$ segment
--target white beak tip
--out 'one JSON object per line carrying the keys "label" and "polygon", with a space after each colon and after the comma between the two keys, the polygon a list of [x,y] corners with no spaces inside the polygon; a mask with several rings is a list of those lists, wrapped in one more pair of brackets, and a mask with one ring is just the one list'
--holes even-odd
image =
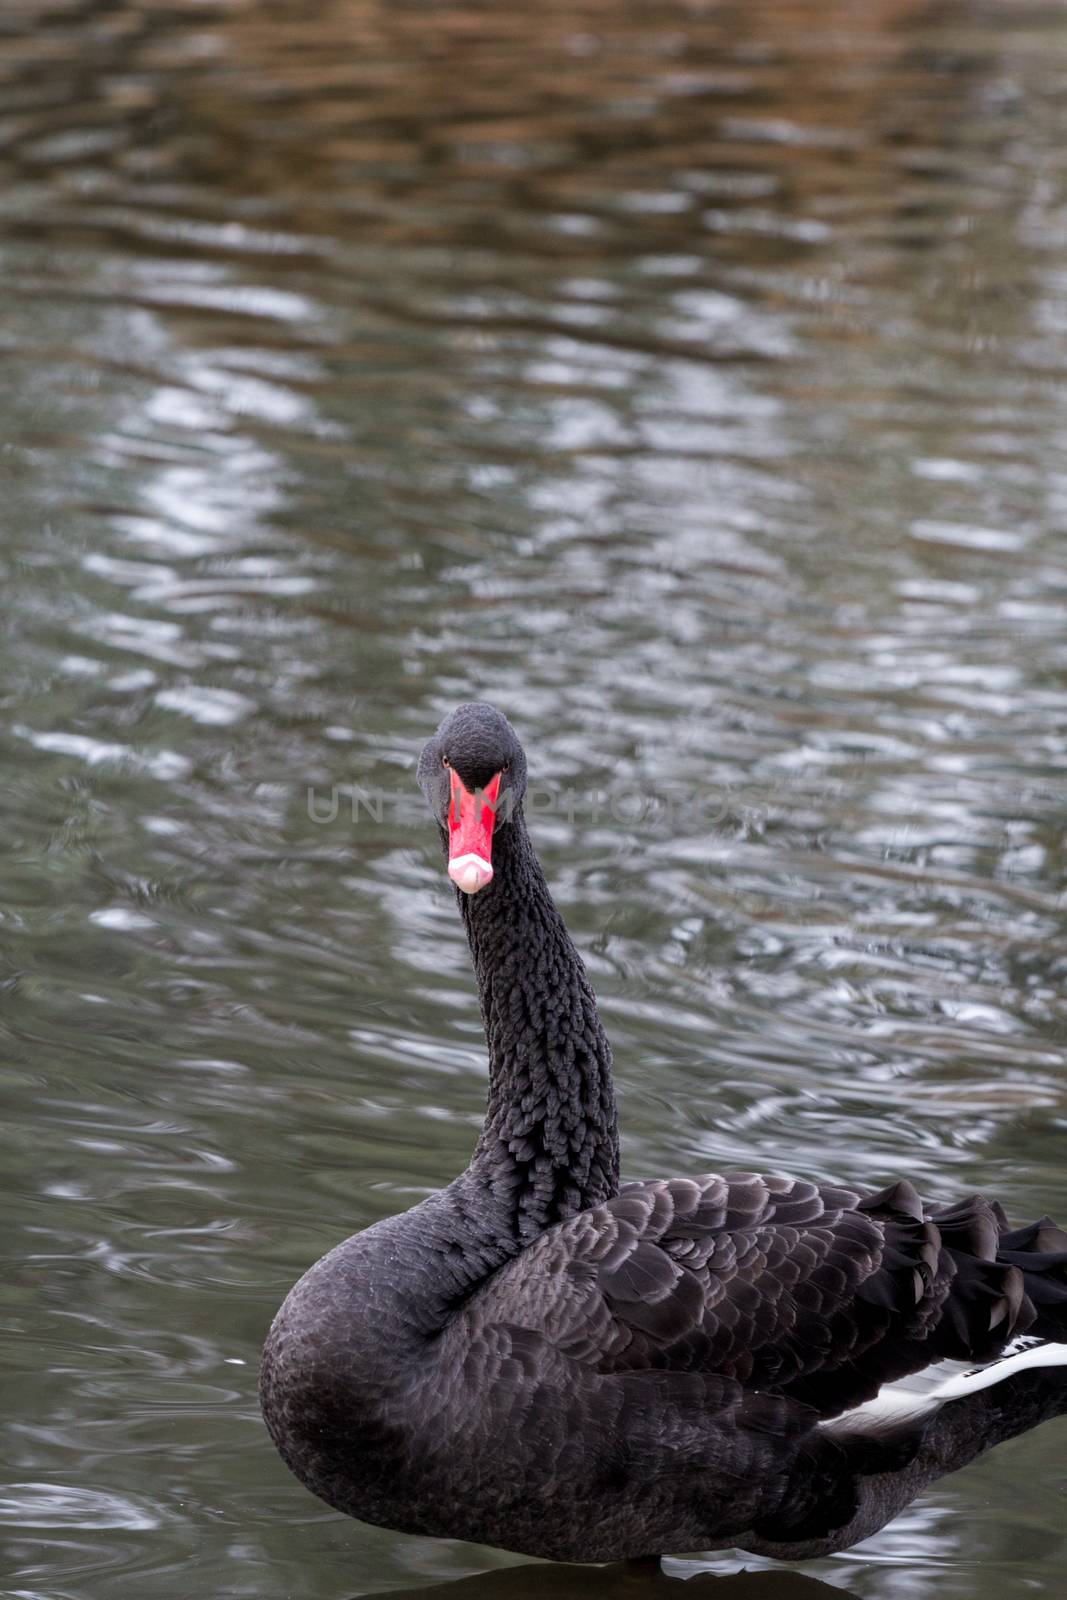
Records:
{"label": "white beak tip", "polygon": [[450,860],[448,864],[448,875],[462,892],[469,895],[476,893],[487,885],[493,877],[493,869],[490,863],[479,856],[472,854],[466,854]]}

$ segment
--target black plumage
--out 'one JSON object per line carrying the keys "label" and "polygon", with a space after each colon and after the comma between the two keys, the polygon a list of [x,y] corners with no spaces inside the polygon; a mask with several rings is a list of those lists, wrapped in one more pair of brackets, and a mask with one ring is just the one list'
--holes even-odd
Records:
{"label": "black plumage", "polygon": [[265,1419],[282,1455],[307,1486],[341,1511],[398,1529],[471,1539],[557,1559],[604,1560],[726,1545],[795,1558],[843,1547],[875,1530],[933,1478],[1067,1407],[1067,1367],[1031,1370],[890,1429],[835,1430],[831,1420],[877,1396],[884,1385],[942,1361],[989,1362],[1021,1333],[1057,1340],[1067,1336],[1067,1236],[1048,1220],[1012,1230],[1000,1206],[979,1196],[930,1210],[906,1179],[876,1194],[786,1177],[731,1172],[620,1184],[611,1054],[582,964],[549,894],[521,814],[526,760],[509,724],[489,707],[464,706],[439,728],[420,761],[420,780],[445,835],[450,768],[472,789],[502,772],[490,884],[474,895],[457,894],[477,975],[491,1068],[486,1121],[468,1169],[438,1195],[341,1243],[292,1289],[268,1336],[260,1381]]}

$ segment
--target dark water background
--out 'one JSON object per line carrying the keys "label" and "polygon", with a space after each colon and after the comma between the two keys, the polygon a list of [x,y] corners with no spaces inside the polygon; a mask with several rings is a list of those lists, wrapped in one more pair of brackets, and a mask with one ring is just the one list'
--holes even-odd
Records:
{"label": "dark water background", "polygon": [[[481,1113],[485,1064],[465,947],[411,770],[421,740],[453,702],[478,693],[510,711],[553,798],[533,823],[553,885],[592,970],[616,1051],[630,1173],[755,1165],[878,1183],[906,1171],[936,1197],[987,1185],[1020,1217],[1067,1209],[1064,824],[1067,817],[1067,12],[1057,4],[491,0],[4,0],[0,13],[1,912],[4,1208],[2,1529],[4,1592],[30,1600],[343,1599],[510,1565],[501,1554],[374,1531],[329,1514],[287,1477],[256,1417],[254,1365],[270,1315],[297,1273],[340,1237],[443,1183],[465,1162]],[[1060,1422],[947,1482],[864,1548],[808,1570],[869,1600],[1063,1594],[1067,1434]],[[538,1586],[471,1593],[653,1593],[541,1568]],[[752,1582],[775,1600],[818,1591],[779,1574]],[[343,798],[350,785],[386,793],[378,822]]]}

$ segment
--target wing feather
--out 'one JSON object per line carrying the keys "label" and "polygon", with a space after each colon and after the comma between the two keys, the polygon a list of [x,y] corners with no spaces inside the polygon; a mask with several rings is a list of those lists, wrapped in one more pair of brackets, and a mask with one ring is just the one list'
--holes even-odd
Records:
{"label": "wing feather", "polygon": [[543,1331],[560,1353],[603,1375],[663,1371],[717,1374],[750,1392],[771,1390],[829,1417],[874,1395],[881,1385],[938,1359],[979,1357],[1023,1327],[1027,1302],[1019,1270],[995,1259],[1005,1224],[1002,1212],[975,1198],[930,1216],[906,1181],[866,1198],[847,1188],[772,1175],[730,1172],[687,1178],[629,1183],[613,1198],[545,1232],[476,1292],[467,1315],[482,1329],[496,1320]]}

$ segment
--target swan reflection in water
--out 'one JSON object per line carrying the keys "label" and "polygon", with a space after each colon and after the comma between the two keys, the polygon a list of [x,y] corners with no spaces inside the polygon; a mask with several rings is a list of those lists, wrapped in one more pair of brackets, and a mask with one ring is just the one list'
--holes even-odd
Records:
{"label": "swan reflection in water", "polygon": [[[858,1600],[852,1591],[799,1572],[780,1569],[744,1572],[723,1576],[701,1571],[683,1580],[664,1571],[657,1562],[627,1561],[603,1566],[533,1563],[485,1572],[448,1582],[385,1591],[381,1600],[672,1600],[789,1600]],[[359,1594],[351,1600],[365,1600]]]}

